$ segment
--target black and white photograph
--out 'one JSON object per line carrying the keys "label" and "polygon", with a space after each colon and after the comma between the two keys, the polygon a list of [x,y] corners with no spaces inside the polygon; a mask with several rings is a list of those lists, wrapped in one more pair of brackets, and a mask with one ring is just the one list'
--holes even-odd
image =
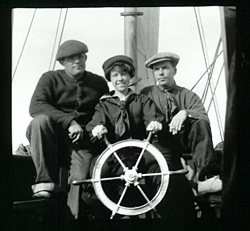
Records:
{"label": "black and white photograph", "polygon": [[26,8],[21,7],[11,8],[11,109],[12,189],[12,230],[66,230],[117,230],[121,229],[142,230],[198,230],[223,229],[223,222],[234,215],[230,211],[236,202],[231,196],[235,194],[236,168],[236,103],[236,6],[209,5],[205,6],[114,7]]}

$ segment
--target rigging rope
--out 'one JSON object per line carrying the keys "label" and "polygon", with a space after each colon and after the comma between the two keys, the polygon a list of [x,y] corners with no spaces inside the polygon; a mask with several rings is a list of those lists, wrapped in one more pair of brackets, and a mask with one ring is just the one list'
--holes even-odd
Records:
{"label": "rigging rope", "polygon": [[[218,83],[220,79],[222,71],[224,67],[224,62],[220,71],[219,76],[216,83],[214,90],[212,94],[213,97],[215,94],[216,88],[217,90]],[[211,97],[207,111],[208,112],[209,112],[211,104],[213,99]]]}
{"label": "rigging rope", "polygon": [[200,13],[200,9],[198,7],[198,12],[200,24],[201,29],[202,33],[202,37],[204,41],[204,50],[205,54],[204,54],[206,58],[207,62],[207,64],[206,64],[207,66],[209,62],[210,64],[209,59],[208,53],[207,49],[205,35],[203,26],[201,17]]}
{"label": "rigging rope", "polygon": [[35,8],[32,18],[27,34],[25,39],[24,44],[21,51],[20,56],[19,56],[17,64],[12,77],[12,82],[13,80],[15,75],[20,61],[22,55],[27,41],[29,35],[34,19],[36,11],[36,8]]}
{"label": "rigging rope", "polygon": [[[217,119],[219,127],[219,130],[222,142],[225,139],[223,138],[224,130],[222,124],[220,115],[219,111],[219,107],[218,109],[218,116],[217,113],[216,114]],[[214,92],[212,93],[212,97],[209,104],[207,111],[208,112],[209,112],[211,104],[212,104],[213,98],[215,94],[217,88],[221,75],[222,71],[224,67],[224,62],[220,71],[219,76],[217,80],[216,85],[214,89]],[[214,111],[216,112],[216,110]]]}
{"label": "rigging rope", "polygon": [[[198,19],[197,13],[196,11],[196,7],[194,7],[194,10],[197,24],[200,40],[202,48],[205,64],[205,65],[208,70],[208,58],[206,52],[207,54],[206,42],[205,42],[203,26],[202,25],[201,18]],[[202,95],[201,99],[204,104],[205,101],[205,97],[208,87],[210,84],[210,80],[212,75],[212,71],[213,67],[208,71],[208,80],[205,86],[205,88]],[[200,12],[198,7],[197,10],[200,17]],[[200,32],[202,31],[203,33]]]}
{"label": "rigging rope", "polygon": [[[68,11],[68,7],[66,10],[66,11],[63,24],[61,33],[58,45],[58,49],[61,43],[62,36],[64,31],[66,20]],[[57,60],[54,60],[53,71],[55,69],[56,61]]]}
{"label": "rigging rope", "polygon": [[[214,64],[212,67],[212,70],[209,69],[208,70],[208,66],[205,51],[206,44],[203,44],[202,36],[201,33],[200,29],[199,22],[196,10],[196,7],[194,7],[194,9],[197,25],[200,38],[203,54],[207,71],[208,75],[208,78],[207,83],[203,92],[202,99],[201,99],[204,104],[207,94],[208,89],[209,87],[212,94],[213,92],[212,85],[210,79],[211,81],[212,75],[212,71],[214,68]],[[215,113],[216,111],[217,122],[219,126],[219,129],[221,135],[220,119],[220,116],[218,114],[218,107],[216,99],[216,95],[212,96],[212,99],[214,103]],[[218,47],[217,48],[218,50]]]}
{"label": "rigging rope", "polygon": [[[204,31],[203,28],[202,23],[200,18],[200,23],[199,25],[199,21],[196,10],[196,7],[194,7],[194,10],[197,24],[200,40],[202,48],[205,64],[205,65],[208,70],[208,58],[206,53],[207,49],[206,50],[206,45],[204,37],[203,38],[202,35],[204,36]],[[204,98],[205,92],[208,86],[207,85],[206,83],[201,99],[203,103],[205,100]],[[208,80],[210,80],[211,72],[211,71],[209,68],[208,75]],[[199,12],[199,16],[200,16],[200,12],[198,7],[197,10]],[[201,33],[201,29],[203,32],[203,33]],[[208,81],[207,83],[209,84],[210,82]]]}
{"label": "rigging rope", "polygon": [[192,90],[196,87],[201,80],[212,66],[212,64],[213,66],[219,56],[222,54],[222,50],[215,58],[214,60],[202,75],[194,85],[191,89]]}
{"label": "rigging rope", "polygon": [[205,50],[203,42],[201,33],[199,23],[198,17],[196,11],[196,7],[194,7],[194,10],[197,24],[199,35],[201,43],[202,49],[203,54],[206,67],[208,70],[207,58],[205,52]]}
{"label": "rigging rope", "polygon": [[[214,102],[214,107],[216,115],[217,122],[218,124],[219,130],[221,137],[222,141],[223,139],[222,135],[223,131],[223,128],[219,111],[219,109],[216,95],[215,94],[215,88],[213,91],[213,83],[211,77],[212,79],[212,75],[214,68],[215,65],[212,66],[213,70],[211,71],[211,75],[209,75],[207,82],[207,87],[205,96],[204,100],[204,104],[207,96],[208,88],[209,87],[212,96],[211,97],[211,102]],[[222,41],[220,37],[219,40],[216,50],[214,60],[217,55]]]}
{"label": "rigging rope", "polygon": [[201,98],[203,103],[205,103],[207,95],[207,94],[209,88],[210,83],[211,84],[210,80],[211,80],[213,72],[215,65],[215,61],[214,63],[211,67],[210,70],[210,74],[209,72],[207,80],[205,86],[205,87],[203,91],[202,98]]}
{"label": "rigging rope", "polygon": [[[205,88],[203,94],[204,98],[203,96],[204,104],[207,96],[209,85],[210,82],[211,86],[210,85],[211,89],[213,87],[212,84],[213,84],[212,80],[212,76],[215,65],[215,61],[214,64],[211,69],[212,69],[210,73],[212,74],[210,76],[209,74],[208,80],[207,80]],[[219,39],[215,53],[214,58],[214,60],[217,55],[219,51],[220,46],[222,41],[220,37]],[[210,81],[211,79],[211,83]]]}
{"label": "rigging rope", "polygon": [[53,57],[54,55],[56,42],[58,34],[59,27],[61,19],[62,9],[60,11],[57,27],[56,34],[53,46],[52,53],[49,66],[49,71],[51,69]]}

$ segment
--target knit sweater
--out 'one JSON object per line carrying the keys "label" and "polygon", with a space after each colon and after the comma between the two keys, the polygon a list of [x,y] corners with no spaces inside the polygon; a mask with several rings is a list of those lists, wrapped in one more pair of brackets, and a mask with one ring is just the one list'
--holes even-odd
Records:
{"label": "knit sweater", "polygon": [[84,128],[91,119],[93,115],[95,106],[98,102],[100,97],[108,91],[108,86],[104,78],[90,72],[85,71],[81,79],[75,80],[67,74],[65,70],[59,70],[55,71],[50,71],[43,74],[40,78],[32,97],[29,109],[30,115],[33,117],[43,114],[47,115],[66,130],[68,128],[72,120],[75,120]]}

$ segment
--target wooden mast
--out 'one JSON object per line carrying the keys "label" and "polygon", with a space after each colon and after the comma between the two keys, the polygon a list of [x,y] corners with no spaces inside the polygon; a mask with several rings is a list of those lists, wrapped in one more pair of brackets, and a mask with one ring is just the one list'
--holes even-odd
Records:
{"label": "wooden mast", "polygon": [[138,77],[138,69],[137,50],[137,16],[140,16],[144,14],[141,12],[137,12],[137,8],[133,7],[130,8],[125,8],[125,12],[121,13],[121,16],[124,16],[124,52],[125,54],[133,59],[135,68],[135,76],[131,81],[131,87],[135,92],[139,91],[137,82],[140,81]]}
{"label": "wooden mast", "polygon": [[134,65],[136,70],[135,77],[131,79],[131,87],[135,92],[139,92],[142,88],[146,86],[155,84],[154,78],[151,70],[147,69],[144,64],[147,59],[158,52],[159,23],[159,7],[138,7],[140,8],[132,7],[133,8],[127,7],[129,8],[124,8],[124,12],[120,14],[124,17],[124,54],[132,58],[134,62]]}

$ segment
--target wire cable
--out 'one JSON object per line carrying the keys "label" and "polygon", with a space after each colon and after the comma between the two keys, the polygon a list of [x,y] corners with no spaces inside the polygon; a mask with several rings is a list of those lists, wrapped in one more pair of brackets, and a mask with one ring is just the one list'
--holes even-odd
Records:
{"label": "wire cable", "polygon": [[[197,25],[200,38],[203,54],[207,71],[206,73],[208,73],[208,79],[205,88],[203,92],[202,98],[202,102],[204,103],[207,95],[208,88],[210,88],[211,93],[213,93],[213,88],[211,83],[212,79],[212,71],[214,68],[214,63],[211,69],[212,70],[208,69],[208,66],[205,51],[206,45],[203,43],[201,31],[199,24],[198,15],[197,17],[196,7],[194,7],[194,9]],[[221,134],[220,122],[219,121],[220,119],[218,113],[218,107],[215,95],[212,97],[213,103],[214,101],[214,106],[216,114],[217,120],[219,126],[220,134]],[[218,51],[218,46],[217,48],[217,53]],[[202,28],[202,23],[201,26]],[[199,13],[199,10],[198,11]]]}
{"label": "wire cable", "polygon": [[[206,45],[204,40],[205,40],[202,36],[202,32],[200,31],[204,29],[203,28],[201,20],[199,22],[199,19],[197,13],[198,12],[199,14],[199,8],[195,7],[194,6],[194,10],[197,26],[198,30],[201,44],[203,54],[206,68],[208,70],[207,74],[208,72],[208,80],[210,79],[211,71],[212,70],[208,69],[208,61],[206,55]],[[202,102],[204,102],[204,98],[205,92],[207,89],[210,82],[208,81],[206,85],[201,98]],[[203,34],[204,36],[204,31]]]}
{"label": "wire cable", "polygon": [[24,44],[22,48],[21,52],[19,56],[17,64],[12,77],[12,82],[13,80],[15,75],[18,67],[19,65],[19,63],[21,59],[21,57],[23,53],[28,37],[33,23],[37,8],[35,8],[32,18],[27,34],[25,39]]}
{"label": "wire cable", "polygon": [[200,13],[200,9],[198,7],[198,12],[200,24],[201,32],[203,33],[201,33],[204,43],[204,49],[205,55],[207,62],[207,64],[210,63],[209,60],[208,51],[207,49],[205,36],[204,29]]}
{"label": "wire cable", "polygon": [[201,32],[198,18],[196,10],[196,7],[194,7],[195,16],[198,30],[201,44],[202,48],[202,50],[203,54],[206,67],[208,70],[207,57],[206,59],[205,49],[203,41]]}
{"label": "wire cable", "polygon": [[51,69],[53,57],[55,52],[56,41],[58,36],[58,32],[61,19],[62,12],[62,8],[61,7],[58,21],[57,27],[56,34],[53,46],[52,53],[49,66],[49,71]]}
{"label": "wire cable", "polygon": [[[213,89],[214,87],[213,88],[212,76],[215,64],[215,61],[214,64],[212,68],[213,70],[211,72],[207,81],[207,87],[205,96],[204,100],[204,104],[207,97],[208,88],[210,89],[212,97],[210,101],[214,103],[215,114],[216,112],[216,117],[219,129],[219,130],[221,137],[222,141],[223,139],[223,134],[222,136],[223,130],[223,128],[219,111],[219,108],[217,98],[215,94],[215,89]],[[217,45],[214,60],[217,55],[222,41],[220,37],[218,44]]]}
{"label": "wire cable", "polygon": [[194,85],[191,89],[192,90],[196,87],[201,80],[208,71],[210,67],[211,69],[211,66],[215,63],[218,58],[222,53],[222,50],[215,58],[214,60],[202,75]]}
{"label": "wire cable", "polygon": [[[222,142],[224,140],[223,138],[224,130],[222,124],[220,115],[219,110],[219,108],[217,108],[218,116],[217,113],[216,114],[217,122],[219,126],[219,130]],[[224,62],[223,64],[220,71],[219,76],[217,80],[216,85],[214,89],[214,91],[208,107],[207,112],[209,112],[211,105],[213,101],[213,99],[215,95],[218,84],[222,73],[222,71],[224,67]],[[214,111],[216,112],[216,110]]]}
{"label": "wire cable", "polygon": [[[211,89],[211,93],[213,90],[213,82],[209,80],[212,80],[212,76],[214,69],[215,65],[215,61],[214,64],[211,69],[210,76],[209,74],[208,79],[206,85],[206,86],[203,93],[203,103],[205,103],[208,91],[209,85]],[[214,57],[214,60],[217,55],[218,54],[221,43],[222,42],[221,37],[220,37],[218,42]]]}
{"label": "wire cable", "polygon": [[[66,10],[66,11],[63,24],[61,33],[58,45],[58,49],[60,45],[61,44],[61,40],[63,35],[64,30],[66,21],[68,11],[68,7]],[[54,60],[53,71],[55,69],[56,61],[57,60]]]}

